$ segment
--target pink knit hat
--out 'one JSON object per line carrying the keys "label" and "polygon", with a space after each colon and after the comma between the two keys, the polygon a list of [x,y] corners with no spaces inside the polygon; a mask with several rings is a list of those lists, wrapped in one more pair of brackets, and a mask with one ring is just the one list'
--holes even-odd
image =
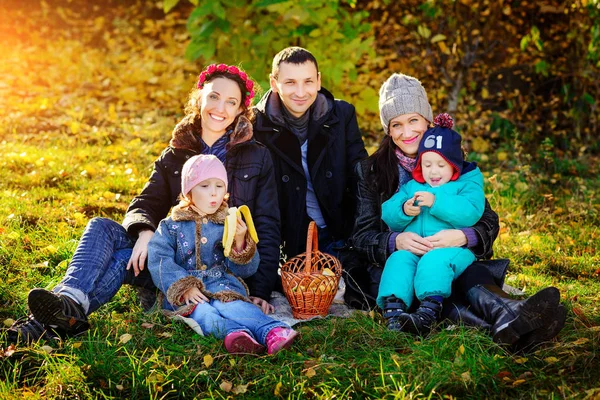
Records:
{"label": "pink knit hat", "polygon": [[199,183],[207,179],[214,178],[222,180],[225,184],[226,190],[228,183],[227,174],[223,164],[215,155],[196,155],[198,156],[191,157],[184,165],[182,169],[182,179],[181,183],[182,193],[185,196]]}

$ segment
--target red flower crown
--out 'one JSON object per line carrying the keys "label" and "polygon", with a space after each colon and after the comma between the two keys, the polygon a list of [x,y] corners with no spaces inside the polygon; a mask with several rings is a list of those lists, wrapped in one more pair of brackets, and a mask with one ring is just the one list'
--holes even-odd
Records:
{"label": "red flower crown", "polygon": [[212,74],[216,72],[227,72],[231,74],[238,75],[243,81],[245,85],[246,91],[246,95],[245,106],[249,107],[255,95],[253,88],[255,83],[249,78],[247,74],[235,66],[231,66],[224,64],[212,64],[207,66],[205,70],[201,72],[198,78],[197,88],[202,89],[205,83],[210,76]]}

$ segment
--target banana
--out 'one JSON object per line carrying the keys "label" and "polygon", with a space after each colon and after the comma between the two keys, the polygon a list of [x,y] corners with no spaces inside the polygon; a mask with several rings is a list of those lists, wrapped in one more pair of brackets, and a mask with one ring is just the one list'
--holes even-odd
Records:
{"label": "banana", "polygon": [[248,205],[243,205],[239,207],[229,207],[227,217],[225,218],[222,242],[224,247],[224,256],[229,257],[235,236],[237,222],[237,217],[242,216],[246,223],[250,235],[256,244],[259,240]]}

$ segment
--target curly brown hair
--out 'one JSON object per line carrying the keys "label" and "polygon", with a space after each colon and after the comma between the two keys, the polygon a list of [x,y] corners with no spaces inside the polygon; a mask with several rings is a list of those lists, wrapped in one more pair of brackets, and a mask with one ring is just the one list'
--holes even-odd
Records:
{"label": "curly brown hair", "polygon": [[[242,96],[240,106],[242,108],[242,112],[237,116],[227,130],[233,129],[237,124],[239,116],[243,115],[253,123],[255,117],[253,108],[245,106],[247,91],[245,83],[239,75],[230,73],[226,71],[217,71],[210,74],[205,83],[207,83],[217,78],[225,78],[233,81],[237,83],[240,89]],[[184,110],[186,120],[194,121],[194,125],[200,126],[201,115],[200,104],[200,99],[202,90],[195,87],[190,91]]]}

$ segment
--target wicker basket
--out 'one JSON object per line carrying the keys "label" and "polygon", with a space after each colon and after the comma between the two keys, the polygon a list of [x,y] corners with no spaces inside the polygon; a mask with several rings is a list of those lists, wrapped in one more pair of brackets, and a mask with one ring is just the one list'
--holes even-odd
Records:
{"label": "wicker basket", "polygon": [[[306,319],[316,316],[326,316],[338,289],[339,280],[343,269],[338,259],[328,254],[318,251],[318,237],[316,224],[312,221],[309,225],[307,239],[306,252],[292,258],[282,266],[281,271],[283,290],[291,306],[294,319]],[[323,275],[323,271],[326,267],[333,272],[334,276]]]}

